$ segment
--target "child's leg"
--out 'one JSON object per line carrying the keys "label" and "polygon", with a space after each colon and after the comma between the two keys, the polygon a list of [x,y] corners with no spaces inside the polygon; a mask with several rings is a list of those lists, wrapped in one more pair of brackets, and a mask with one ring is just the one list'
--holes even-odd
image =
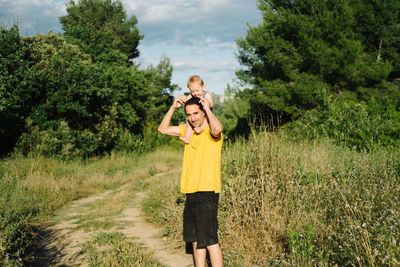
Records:
{"label": "child's leg", "polygon": [[189,143],[192,133],[192,128],[188,121],[186,124],[185,131],[185,136],[183,137],[179,137],[180,140],[187,144]]}
{"label": "child's leg", "polygon": [[198,134],[202,132],[206,127],[208,124],[208,120],[205,120],[205,123],[202,123],[204,124],[198,127],[195,127],[193,130]]}

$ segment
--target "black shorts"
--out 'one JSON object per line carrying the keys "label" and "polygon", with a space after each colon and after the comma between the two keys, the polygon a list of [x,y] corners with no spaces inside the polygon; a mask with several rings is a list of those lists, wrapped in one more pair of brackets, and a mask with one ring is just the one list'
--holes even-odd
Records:
{"label": "black shorts", "polygon": [[185,242],[197,242],[197,248],[205,248],[208,246],[218,243],[218,225],[217,216],[218,208],[219,194],[214,192],[197,192],[195,193],[187,194],[185,206],[183,214],[183,238]]}

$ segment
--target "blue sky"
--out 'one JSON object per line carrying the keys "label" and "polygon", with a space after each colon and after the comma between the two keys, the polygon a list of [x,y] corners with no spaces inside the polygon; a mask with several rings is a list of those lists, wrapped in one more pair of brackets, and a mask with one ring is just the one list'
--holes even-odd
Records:
{"label": "blue sky", "polygon": [[[177,84],[184,90],[174,93],[178,95],[187,90],[186,81],[190,75],[197,74],[203,77],[207,91],[222,95],[227,83],[235,86],[235,71],[240,67],[235,56],[235,38],[246,35],[247,25],[255,25],[261,22],[262,18],[257,6],[257,0],[122,0],[128,15],[135,15],[138,20],[138,28],[144,38],[139,45],[141,55],[137,60],[143,69],[150,64],[156,65],[164,54],[170,58],[174,69],[172,82]],[[49,31],[62,32],[58,17],[66,14],[65,0],[0,0],[0,15],[1,23],[7,27],[15,22],[19,24],[21,35],[30,35],[38,33],[44,34]]]}

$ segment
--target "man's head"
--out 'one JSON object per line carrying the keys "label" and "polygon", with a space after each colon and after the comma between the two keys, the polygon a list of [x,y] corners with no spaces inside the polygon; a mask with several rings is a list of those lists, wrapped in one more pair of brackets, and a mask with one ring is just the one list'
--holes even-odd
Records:
{"label": "man's head", "polygon": [[203,111],[203,107],[201,103],[200,102],[200,98],[195,97],[191,97],[185,104],[185,112],[188,120],[192,127],[198,127],[202,125],[203,125],[204,121],[206,118],[205,112]]}
{"label": "man's head", "polygon": [[201,98],[204,92],[205,86],[203,81],[201,77],[197,75],[194,75],[190,77],[188,81],[187,86],[188,87],[190,91],[192,96],[195,97]]}

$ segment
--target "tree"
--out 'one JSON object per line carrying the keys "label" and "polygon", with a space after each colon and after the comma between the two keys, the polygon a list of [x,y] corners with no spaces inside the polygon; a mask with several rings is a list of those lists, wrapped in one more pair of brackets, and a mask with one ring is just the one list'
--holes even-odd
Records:
{"label": "tree", "polygon": [[28,59],[28,51],[24,45],[19,35],[18,26],[15,25],[8,30],[0,26],[0,155],[7,154],[14,146],[23,128],[25,118],[30,111],[30,106],[36,95],[36,91],[33,84],[34,78],[34,74],[30,67],[32,65]]}
{"label": "tree", "polygon": [[[239,49],[237,55],[239,62],[245,67],[237,73],[237,77],[253,87],[244,92],[252,96],[250,105],[254,116],[258,117],[260,112],[263,117],[277,116],[281,118],[283,122],[296,118],[306,110],[312,109],[319,105],[321,90],[337,92],[344,90],[357,91],[360,87],[365,88],[375,87],[392,77],[397,77],[398,67],[395,62],[399,55],[398,40],[400,36],[398,31],[388,33],[387,29],[398,28],[400,4],[396,0],[382,1],[371,0],[367,1],[356,0],[348,1],[329,0],[325,1],[291,0],[259,0],[259,8],[263,16],[263,22],[258,25],[249,28],[245,37],[237,40]],[[363,17],[365,9],[369,11],[368,15],[374,16],[375,20],[365,26]],[[381,8],[377,11],[371,9],[375,4]]]}
{"label": "tree", "polygon": [[103,0],[80,0],[76,3],[71,0],[67,6],[67,15],[60,17],[60,21],[65,32],[64,35],[68,42],[78,45],[84,53],[90,54],[94,62],[102,62],[113,63],[130,62],[135,58],[139,56],[138,46],[140,41],[143,37],[136,26],[137,20],[135,16],[128,18],[121,1]]}

